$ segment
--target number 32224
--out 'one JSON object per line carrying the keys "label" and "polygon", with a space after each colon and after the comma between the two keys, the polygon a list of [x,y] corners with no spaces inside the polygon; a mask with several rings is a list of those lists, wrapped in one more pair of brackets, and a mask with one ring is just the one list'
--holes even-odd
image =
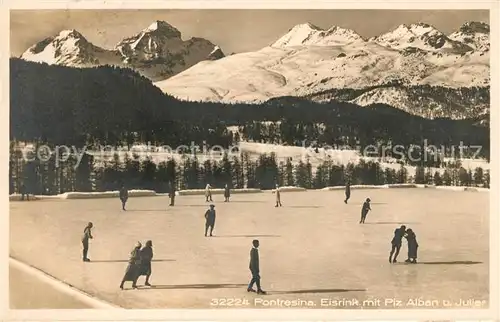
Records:
{"label": "number 32224", "polygon": [[212,306],[223,306],[232,307],[243,306],[247,306],[251,303],[246,299],[236,298],[217,298],[215,299],[211,299],[210,304]]}

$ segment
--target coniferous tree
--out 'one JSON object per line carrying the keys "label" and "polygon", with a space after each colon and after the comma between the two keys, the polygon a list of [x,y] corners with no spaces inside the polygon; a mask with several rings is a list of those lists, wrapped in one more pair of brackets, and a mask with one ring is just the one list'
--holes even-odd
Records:
{"label": "coniferous tree", "polygon": [[244,188],[245,183],[245,179],[241,162],[239,158],[235,156],[234,158],[233,156],[232,173],[232,186],[235,188],[240,189]]}
{"label": "coniferous tree", "polygon": [[447,186],[451,186],[453,182],[452,179],[452,175],[451,177],[450,171],[449,169],[445,169],[444,171],[442,180],[444,185]]}
{"label": "coniferous tree", "polygon": [[481,167],[477,167],[475,170],[473,177],[473,180],[475,185],[480,187],[483,185],[484,181],[484,173],[482,168]]}
{"label": "coniferous tree", "polygon": [[293,186],[295,185],[294,174],[294,167],[292,163],[292,159],[291,158],[287,158],[286,164],[285,167],[285,174],[284,185],[289,186]]}
{"label": "coniferous tree", "polygon": [[405,168],[402,164],[400,168],[397,172],[397,183],[399,184],[403,184],[408,182],[408,172],[406,168]]}
{"label": "coniferous tree", "polygon": [[443,180],[441,175],[439,171],[436,171],[434,174],[433,179],[434,185],[439,186],[443,185]]}
{"label": "coniferous tree", "polygon": [[490,170],[486,170],[485,172],[484,179],[484,185],[482,185],[486,188],[490,188]]}
{"label": "coniferous tree", "polygon": [[424,184],[426,180],[425,171],[424,167],[423,167],[419,165],[417,167],[416,165],[415,176],[415,183],[418,184]]}

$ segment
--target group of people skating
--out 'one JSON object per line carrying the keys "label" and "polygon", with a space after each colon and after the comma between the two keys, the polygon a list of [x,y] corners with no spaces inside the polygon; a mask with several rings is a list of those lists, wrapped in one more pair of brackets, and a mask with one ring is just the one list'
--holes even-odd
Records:
{"label": "group of people skating", "polygon": [[[418,244],[416,239],[416,235],[412,229],[406,229],[405,225],[400,226],[402,227],[395,229],[394,236],[391,242],[392,247],[390,252],[389,261],[391,263],[396,263],[400,250],[402,246],[402,240],[404,237],[407,241],[408,247],[408,259],[404,262],[409,263],[417,263],[417,258]],[[371,204],[370,206],[371,199],[367,198],[362,206],[360,224],[364,224],[367,215],[370,210],[371,212]],[[345,187],[345,197],[344,203],[348,204],[351,194],[350,181],[348,180]]]}
{"label": "group of people skating", "polygon": [[[131,253],[127,268],[119,288],[124,289],[124,283],[128,281],[132,281],[132,288],[137,288],[137,281],[140,276],[146,276],[145,286],[152,286],[149,282],[151,274],[151,263],[153,256],[152,241],[148,240],[143,248],[139,241]],[[402,244],[402,239],[406,238],[408,246],[408,259],[404,262],[411,263],[417,263],[417,254],[418,244],[416,240],[416,236],[412,229],[407,229],[404,225],[394,231],[394,236],[391,242],[392,247],[390,252],[389,259],[389,263],[396,263]],[[260,283],[259,252],[258,254],[259,240],[252,240],[253,247],[250,252],[250,261],[249,268],[252,277],[247,289],[248,292],[255,292],[259,294],[267,294],[262,289]],[[212,237],[215,226],[216,213],[214,204],[210,204],[208,209],[205,213],[205,237]],[[91,231],[93,227],[93,223],[88,223],[84,230],[84,235],[82,239],[83,249],[83,261],[88,262],[89,239],[93,238]],[[367,198],[362,206],[360,224],[364,224],[368,213],[371,209],[371,199]],[[119,195],[122,205],[122,210],[126,211],[126,205],[128,198],[128,191],[122,183],[120,188]],[[170,201],[169,206],[174,206],[176,193],[174,184],[170,183],[169,195]],[[212,186],[208,183],[205,188],[205,202],[213,202],[212,195]],[[281,200],[281,192],[278,184],[273,191],[276,196],[276,202],[275,207],[282,207]],[[344,203],[347,204],[351,196],[351,192],[350,181],[347,181],[345,188],[345,198]],[[226,184],[224,188],[224,202],[229,202],[230,196],[230,187]],[[254,283],[257,287],[257,290],[253,289]]]}

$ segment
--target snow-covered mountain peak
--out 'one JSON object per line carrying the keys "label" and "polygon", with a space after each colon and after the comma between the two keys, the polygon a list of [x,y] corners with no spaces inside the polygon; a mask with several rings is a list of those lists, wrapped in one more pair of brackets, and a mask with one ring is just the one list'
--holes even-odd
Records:
{"label": "snow-covered mountain peak", "polygon": [[178,38],[182,37],[180,31],[171,25],[164,21],[157,20],[150,25],[141,32],[144,33],[156,33],[163,36],[170,37]]}
{"label": "snow-covered mountain peak", "polygon": [[327,30],[322,29],[310,23],[305,23],[297,25],[290,29],[288,33],[283,36],[270,46],[273,47],[309,46],[334,46],[343,45],[364,39],[351,29],[347,29],[337,26],[333,26]]}
{"label": "snow-covered mountain peak", "polygon": [[486,23],[482,22],[471,21],[465,23],[460,27],[459,32],[461,32],[465,34],[479,33],[488,34],[490,33],[490,25]]}
{"label": "snow-covered mountain peak", "polygon": [[456,53],[462,53],[474,50],[473,49],[461,42],[450,39],[444,34],[431,25],[424,23],[415,23],[409,25],[403,24],[391,31],[380,36],[371,38],[370,41],[375,42],[383,46],[395,49],[402,50],[409,47],[413,47],[428,51],[448,51]]}
{"label": "snow-covered mountain peak", "polygon": [[63,30],[56,35],[47,38],[28,48],[21,56],[22,59],[38,62],[44,62],[48,64],[57,64],[75,67],[93,65],[96,61],[95,53],[101,50],[101,49],[89,43],[85,37],[81,33],[74,29],[70,29],[68,30]]}
{"label": "snow-covered mountain peak", "polygon": [[449,35],[450,39],[466,44],[470,47],[477,51],[481,52],[485,52],[489,50],[490,46],[490,27],[487,23],[481,22],[465,22],[459,29],[459,30]]}
{"label": "snow-covered mountain peak", "polygon": [[74,29],[69,29],[67,30],[62,30],[58,35],[56,38],[72,38],[85,39],[85,38],[81,33]]}

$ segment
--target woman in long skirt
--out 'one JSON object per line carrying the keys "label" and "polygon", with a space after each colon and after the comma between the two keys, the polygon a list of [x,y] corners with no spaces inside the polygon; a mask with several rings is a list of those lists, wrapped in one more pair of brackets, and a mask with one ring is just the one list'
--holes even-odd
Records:
{"label": "woman in long skirt", "polygon": [[140,273],[141,265],[141,261],[140,252],[142,245],[139,241],[132,251],[130,255],[129,263],[126,270],[125,274],[119,287],[123,290],[124,286],[124,282],[128,281],[132,281],[132,288],[137,288],[136,283]]}
{"label": "woman in long skirt", "polygon": [[408,247],[408,259],[405,261],[408,263],[417,263],[417,259],[418,243],[416,239],[416,234],[411,230],[413,229],[409,229],[406,231],[405,238],[407,239]]}
{"label": "woman in long skirt", "polygon": [[146,286],[152,286],[149,282],[150,277],[152,272],[152,269],[151,264],[153,256],[152,241],[148,240],[145,245],[140,251],[141,261],[140,267],[141,267],[139,276],[146,276],[145,285]]}

